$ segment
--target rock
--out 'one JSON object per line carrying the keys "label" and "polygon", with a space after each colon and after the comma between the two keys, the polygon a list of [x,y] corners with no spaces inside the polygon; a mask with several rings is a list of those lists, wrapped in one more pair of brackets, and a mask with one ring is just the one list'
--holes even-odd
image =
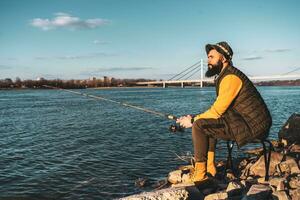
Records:
{"label": "rock", "polygon": [[254,184],[256,185],[252,185],[251,187],[244,198],[242,199],[245,200],[251,200],[264,199],[268,199],[270,196],[272,192],[272,190],[269,186],[258,184]]}
{"label": "rock", "polygon": [[206,196],[215,192],[216,192],[215,189],[216,188],[208,187],[210,188],[201,189],[201,192]]}
{"label": "rock", "polygon": [[263,148],[261,147],[257,148],[244,151],[244,153],[257,155],[261,155],[263,152]]}
{"label": "rock", "polygon": [[285,184],[283,180],[279,182],[276,188],[276,191],[281,191],[285,190]]}
{"label": "rock", "polygon": [[279,177],[272,177],[274,178],[270,178],[269,183],[272,187],[273,186],[277,188],[278,186],[281,182],[285,182],[286,180],[286,179]]}
{"label": "rock", "polygon": [[187,199],[192,200],[203,200],[204,198],[204,196],[199,190],[196,186],[188,186],[190,187],[185,187],[185,188],[188,192],[189,194],[189,198]]}
{"label": "rock", "polygon": [[220,162],[219,160],[216,164],[216,167],[219,168],[225,167],[226,165],[226,161],[222,160]]}
{"label": "rock", "polygon": [[252,176],[248,176],[246,180],[251,181],[255,181],[254,177]]}
{"label": "rock", "polygon": [[247,179],[248,175],[249,177],[251,166],[252,168],[253,162],[252,164],[251,162],[247,164],[244,170],[242,170],[240,177],[242,179]]}
{"label": "rock", "polygon": [[298,144],[294,144],[296,145],[292,145],[289,150],[290,152],[299,153],[300,153],[300,145]]}
{"label": "rock", "polygon": [[289,187],[293,189],[300,188],[300,177],[292,177],[289,182]]}
{"label": "rock", "polygon": [[248,165],[249,161],[246,159],[244,159],[240,161],[239,165],[239,169],[243,169]]}
{"label": "rock", "polygon": [[215,193],[208,195],[203,199],[205,200],[223,200],[228,199],[228,194],[225,192],[221,192],[219,193]]}
{"label": "rock", "polygon": [[249,190],[252,185],[257,183],[255,182],[257,181],[253,182],[252,180],[241,180],[241,182],[240,182],[245,189],[245,190]]}
{"label": "rock", "polygon": [[182,171],[180,170],[177,170],[170,172],[168,176],[168,181],[173,184],[176,184],[182,182],[182,176],[181,178],[182,174]]}
{"label": "rock", "polygon": [[[265,176],[265,167],[264,156],[262,156],[250,167],[250,171],[249,174],[251,175],[258,176],[262,177]],[[283,158],[283,154],[276,152],[272,151],[271,156],[269,171],[269,175],[272,175],[275,171],[275,167],[281,162]]]}
{"label": "rock", "polygon": [[290,200],[289,196],[287,195],[285,191],[276,191],[272,193],[272,196],[274,200]]}
{"label": "rock", "polygon": [[232,181],[237,179],[235,175],[231,172],[227,172],[226,174],[226,178],[228,181]]}
{"label": "rock", "polygon": [[153,188],[157,190],[157,189],[161,189],[168,186],[169,184],[169,183],[165,178],[164,180],[160,180],[156,182],[156,183],[152,185]]}
{"label": "rock", "polygon": [[226,191],[228,194],[228,196],[232,196],[241,195],[243,192],[244,187],[243,186],[241,183],[237,182],[230,182],[227,187]]}
{"label": "rock", "polygon": [[184,187],[180,188],[171,188],[159,190],[152,192],[146,192],[136,195],[134,195],[122,198],[119,200],[176,200],[174,199],[183,200],[187,200],[189,197],[189,193],[186,188],[182,188]]}
{"label": "rock", "polygon": [[261,184],[267,184],[269,182],[264,180],[266,179],[263,177],[261,177],[257,179],[257,182]]}
{"label": "rock", "polygon": [[292,200],[299,200],[300,198],[300,189],[296,189],[294,190],[290,190],[289,193],[292,198]]}
{"label": "rock", "polygon": [[288,159],[290,160],[287,160],[283,162],[278,165],[278,169],[280,173],[286,173],[295,174],[299,174],[300,172],[297,162],[293,159]]}
{"label": "rock", "polygon": [[186,183],[191,182],[191,174],[187,173],[189,174],[183,174],[181,179],[182,181],[182,183]]}
{"label": "rock", "polygon": [[291,156],[297,160],[300,160],[300,145],[296,144],[294,145],[293,145],[289,147],[289,151],[287,155]]}
{"label": "rock", "polygon": [[299,138],[300,132],[300,114],[297,114],[295,113],[291,115],[278,134],[279,141],[280,140],[286,140],[288,145],[290,145],[294,143],[299,144],[300,144],[300,136]]}
{"label": "rock", "polygon": [[145,187],[143,186],[147,185],[148,181],[149,183],[148,179],[144,178],[138,178],[135,182],[135,186],[138,187]]}

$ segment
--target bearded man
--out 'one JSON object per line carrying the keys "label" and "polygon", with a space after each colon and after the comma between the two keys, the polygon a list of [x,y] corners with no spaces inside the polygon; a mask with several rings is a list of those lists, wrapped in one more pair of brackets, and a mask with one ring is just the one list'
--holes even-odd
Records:
{"label": "bearded man", "polygon": [[193,116],[185,116],[181,117],[176,121],[182,126],[186,128],[192,128],[192,138],[194,149],[194,158],[195,162],[192,180],[196,185],[203,183],[209,176],[215,176],[217,171],[214,162],[216,143],[218,139],[236,141],[238,148],[256,139],[262,139],[268,136],[269,130],[272,124],[272,119],[269,111],[263,99],[258,91],[249,78],[232,64],[233,51],[227,42],[220,42],[216,44],[208,44],[205,46],[208,59],[208,70],[205,76],[210,77],[217,75],[215,82],[217,98],[211,107],[204,113]]}

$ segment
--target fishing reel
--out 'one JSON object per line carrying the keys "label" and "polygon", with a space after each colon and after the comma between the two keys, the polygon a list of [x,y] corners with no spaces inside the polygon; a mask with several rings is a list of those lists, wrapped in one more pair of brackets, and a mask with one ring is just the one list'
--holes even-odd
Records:
{"label": "fishing reel", "polygon": [[[184,132],[184,128],[185,129],[183,126],[177,125],[175,122],[173,125],[172,123],[169,127],[169,131],[174,133],[179,132]],[[168,115],[167,118],[171,120],[177,120],[177,117],[172,115]],[[191,116],[193,119],[195,115],[188,115]]]}
{"label": "fishing reel", "polygon": [[169,127],[169,131],[173,133],[180,132],[184,132],[184,127],[181,126],[176,124],[171,124]]}

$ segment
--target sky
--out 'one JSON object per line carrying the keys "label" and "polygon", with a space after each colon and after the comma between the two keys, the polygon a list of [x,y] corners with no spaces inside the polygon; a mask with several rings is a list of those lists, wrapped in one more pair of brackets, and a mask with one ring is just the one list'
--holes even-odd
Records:
{"label": "sky", "polygon": [[234,51],[233,60],[234,65],[248,75],[253,76],[283,74],[300,67],[297,61],[300,53],[300,1],[294,0],[230,0],[224,1],[216,0],[90,0],[0,0],[0,79],[9,78],[34,79],[41,77],[48,79],[87,79],[91,77],[140,78],[167,79],[202,59],[206,60],[205,44],[227,41]]}

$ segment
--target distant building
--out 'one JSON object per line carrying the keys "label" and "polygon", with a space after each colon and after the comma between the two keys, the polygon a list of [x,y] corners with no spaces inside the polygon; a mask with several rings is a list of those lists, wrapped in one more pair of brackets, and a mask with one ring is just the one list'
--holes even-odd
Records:
{"label": "distant building", "polygon": [[111,84],[112,78],[113,77],[109,77],[105,76],[103,77],[104,83]]}
{"label": "distant building", "polygon": [[42,77],[39,77],[35,80],[40,81],[46,80]]}
{"label": "distant building", "polygon": [[88,80],[94,81],[98,80],[95,78],[97,77],[90,77],[90,79]]}

